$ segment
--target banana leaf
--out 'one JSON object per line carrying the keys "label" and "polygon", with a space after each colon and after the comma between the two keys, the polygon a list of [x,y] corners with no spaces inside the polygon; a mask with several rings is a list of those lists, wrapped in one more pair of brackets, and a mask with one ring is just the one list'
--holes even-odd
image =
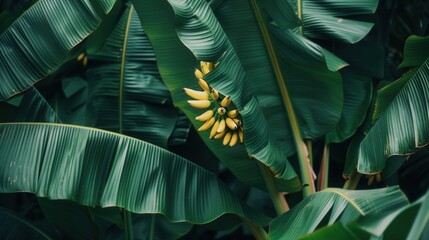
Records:
{"label": "banana leaf", "polygon": [[[357,220],[347,224],[341,223],[337,223],[319,230],[302,238],[303,239],[330,239],[334,238],[341,239],[403,239],[411,240],[416,239],[422,239],[424,229],[427,228],[429,221],[429,202],[428,193],[417,201],[410,205],[407,205],[397,209],[388,210],[380,213],[361,217]],[[409,220],[413,218],[413,222]]]}
{"label": "banana leaf", "polygon": [[335,222],[340,222],[346,224],[358,218],[358,217],[381,212],[388,210],[397,209],[409,203],[407,199],[398,186],[380,189],[351,191],[340,189],[328,188],[311,196],[306,198],[288,212],[274,219],[270,224],[270,228],[269,239],[296,239],[314,231],[317,228],[325,225],[329,225]]}
{"label": "banana leaf", "polygon": [[0,236],[4,239],[24,239],[45,240],[52,239],[52,238],[29,222],[11,211],[0,207],[0,222],[2,223],[0,226]]}
{"label": "banana leaf", "polygon": [[127,136],[91,128],[60,124],[38,123],[2,123],[0,139],[0,173],[1,179],[0,192],[28,192],[51,199],[65,199],[75,201],[83,205],[107,207],[118,206],[135,213],[159,213],[165,215],[170,221],[203,224],[224,217],[232,217],[231,226],[241,221],[238,217],[243,217],[256,224],[265,225],[269,219],[255,212],[237,199],[227,187],[211,173],[180,157],[153,145]]}
{"label": "banana leaf", "polygon": [[87,70],[87,77],[89,84],[89,110],[95,114],[95,123],[94,127],[116,132],[141,139],[165,148],[167,147],[174,130],[178,127],[174,137],[174,142],[183,143],[186,139],[190,124],[179,118],[180,112],[172,106],[170,94],[160,78],[156,63],[156,59],[151,44],[141,26],[140,21],[133,7],[128,6],[123,13],[117,25],[100,50],[87,56],[95,64]]}
{"label": "banana leaf", "polygon": [[429,87],[427,80],[429,76],[429,60],[426,60],[424,64],[419,68],[392,100],[382,116],[376,122],[360,145],[358,165],[358,171],[362,173],[376,173],[382,171],[388,161],[386,160],[393,155],[408,155],[419,148],[427,144],[429,140],[428,138],[429,134],[428,104],[429,100],[427,94]]}
{"label": "banana leaf", "polygon": [[[200,136],[213,153],[242,181],[254,186],[263,188],[264,184],[257,161],[249,159],[249,153],[253,157],[266,163],[279,177],[275,179],[277,187],[282,191],[297,191],[301,187],[293,171],[286,160],[286,146],[280,146],[268,132],[268,126],[257,99],[252,95],[248,85],[243,84],[245,79],[241,64],[234,50],[228,42],[208,5],[200,1],[193,1],[189,6],[198,5],[202,10],[197,12],[203,14],[209,26],[199,20],[195,22],[197,31],[193,30],[190,36],[185,28],[180,35],[191,41],[195,40],[198,44],[188,45],[185,40],[186,45],[193,47],[199,60],[211,61],[215,62],[219,60],[220,64],[216,69],[208,74],[206,80],[223,95],[230,95],[233,102],[242,112],[244,127],[244,143],[246,150],[241,144],[231,148],[224,147],[221,142],[208,139],[208,133],[202,132]],[[193,119],[203,112],[190,107],[186,101],[190,99],[183,91],[184,86],[195,90],[199,88],[194,75],[194,69],[199,63],[196,59],[183,44],[178,37],[174,26],[175,18],[172,7],[165,1],[133,1],[141,22],[153,45],[164,82],[171,91],[174,103],[177,107],[181,108],[195,126],[201,125]],[[212,37],[206,38],[205,34],[214,33]]]}
{"label": "banana leaf", "polygon": [[408,67],[418,67],[424,63],[427,58],[429,58],[429,51],[427,46],[429,45],[429,37],[424,37],[413,35],[409,37],[408,37],[405,43],[404,52],[404,57],[399,67],[401,68]]}
{"label": "banana leaf", "polygon": [[[115,0],[98,0],[98,4],[99,3],[106,14],[110,12],[112,9],[114,5],[117,1]],[[118,2],[120,2],[119,0]]]}
{"label": "banana leaf", "polygon": [[[56,1],[40,0],[27,10],[0,35],[0,71],[2,74],[2,83],[0,86],[0,100],[5,100],[14,95],[18,94],[46,76],[67,59],[71,49],[79,43],[98,27],[100,20],[90,3],[86,0],[76,1]],[[40,29],[45,29],[45,31],[40,31]]]}
{"label": "banana leaf", "polygon": [[61,123],[61,121],[56,114],[49,104],[39,92],[35,87],[32,87],[26,91],[20,105],[18,113],[15,122],[42,122]]}

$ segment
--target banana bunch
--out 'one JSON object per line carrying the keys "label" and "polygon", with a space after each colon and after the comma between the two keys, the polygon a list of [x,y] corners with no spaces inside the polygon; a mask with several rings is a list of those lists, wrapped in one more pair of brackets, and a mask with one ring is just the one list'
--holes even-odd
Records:
{"label": "banana bunch", "polygon": [[211,62],[207,62],[201,61],[200,64],[201,69],[195,69],[194,73],[199,85],[203,91],[194,90],[188,88],[184,88],[185,93],[195,100],[188,100],[188,104],[194,108],[203,109],[210,108],[195,118],[198,121],[204,122],[197,131],[205,131],[210,130],[209,139],[223,139],[222,143],[225,146],[234,147],[238,142],[243,143],[243,126],[239,112],[233,105],[229,96],[221,96],[217,90],[210,87],[210,85],[202,78],[215,68],[219,63],[214,64]]}

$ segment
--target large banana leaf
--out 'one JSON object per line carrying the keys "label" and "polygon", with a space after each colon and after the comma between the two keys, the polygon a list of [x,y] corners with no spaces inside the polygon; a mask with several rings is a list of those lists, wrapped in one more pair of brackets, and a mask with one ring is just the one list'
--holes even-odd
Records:
{"label": "large banana leaf", "polygon": [[[276,183],[281,191],[297,191],[300,187],[291,167],[286,163],[285,148],[280,147],[268,133],[268,128],[259,104],[254,96],[252,96],[248,86],[244,84],[244,74],[240,62],[209,7],[201,1],[189,2],[189,6],[199,5],[200,9],[197,13],[202,15],[203,23],[195,16],[195,29],[190,36],[185,26],[178,31],[184,31],[180,34],[186,45],[193,41],[199,42],[189,45],[195,52],[199,60],[217,61],[222,54],[219,66],[207,76],[206,80],[222,93],[226,95],[231,95],[234,103],[241,110],[245,130],[244,137],[247,150],[241,146],[230,148],[223,147],[221,142],[208,139],[208,133],[203,132],[201,136],[209,147],[239,179],[253,186],[263,187],[264,183],[257,161],[249,159],[248,155],[251,154],[256,158],[264,162],[281,178],[276,178]],[[193,118],[203,112],[190,107],[185,100],[189,99],[183,92],[183,87],[198,89],[198,85],[193,73],[198,61],[189,51],[178,38],[174,25],[175,16],[170,5],[165,1],[134,1],[135,5],[143,26],[153,44],[162,76],[164,81],[171,92],[175,105],[182,109],[195,126],[199,126]],[[186,15],[186,4],[182,13]],[[186,20],[181,19],[182,24],[187,24]],[[295,179],[292,183],[284,179]],[[213,36],[205,36],[211,32]],[[192,11],[187,14],[193,15]]]}
{"label": "large banana leaf", "polygon": [[399,67],[417,67],[423,64],[425,61],[429,56],[429,51],[427,46],[429,45],[429,37],[421,37],[419,36],[413,35],[409,37],[408,37],[405,44],[404,51],[404,58],[402,62]]}
{"label": "large banana leaf", "polygon": [[278,217],[271,222],[269,237],[271,239],[295,239],[311,232],[320,226],[333,224],[335,222],[340,222],[346,224],[354,220],[360,216],[381,212],[398,208],[408,204],[408,200],[398,186],[380,189],[353,191],[329,188],[315,194],[306,198],[288,212]]}
{"label": "large banana leaf", "polygon": [[382,171],[386,164],[387,158],[393,155],[411,154],[415,149],[425,145],[429,142],[429,117],[427,113],[429,110],[428,97],[429,85],[427,80],[429,77],[429,60],[426,60],[424,64],[418,69],[392,100],[382,116],[376,122],[360,145],[358,167],[358,171],[362,173],[376,173]]}
{"label": "large banana leaf", "polygon": [[3,224],[0,224],[0,235],[2,239],[24,239],[45,240],[53,239],[52,238],[29,222],[13,212],[3,208],[0,208],[0,222]]}
{"label": "large banana leaf", "polygon": [[[79,43],[92,32],[96,28],[100,21],[96,13],[91,5],[87,0],[73,1],[65,1],[67,0],[56,1],[40,0],[32,6],[26,11],[0,35],[0,71],[2,74],[2,81],[0,87],[0,100],[4,100],[24,90],[51,72],[62,63],[66,60],[71,49]],[[44,32],[39,30],[44,28]]]}
{"label": "large banana leaf", "polygon": [[[180,157],[153,145],[133,138],[101,130],[70,125],[33,123],[2,123],[0,127],[1,131],[0,140],[0,175],[1,179],[0,192],[32,192],[38,196],[53,199],[66,199],[76,201],[83,205],[94,206],[98,205],[103,207],[118,206],[136,213],[161,213],[174,222],[189,222],[199,224],[208,223],[226,214],[232,214],[248,219],[256,224],[266,224],[268,219],[256,213],[236,198],[227,187],[212,174],[198,166]],[[238,223],[239,219],[234,217],[230,224]]]}
{"label": "large banana leaf", "polygon": [[[330,239],[334,238],[339,239],[403,239],[411,240],[418,239],[423,239],[423,232],[425,228],[427,229],[429,221],[429,201],[428,194],[427,194],[411,205],[407,205],[398,209],[387,209],[389,210],[377,214],[361,217],[357,220],[347,224],[339,222],[325,228],[323,228],[301,239]],[[414,219],[413,222],[409,220]]]}
{"label": "large banana leaf", "polygon": [[[128,6],[115,28],[100,51],[88,56],[97,64],[86,72],[89,81],[90,109],[95,115],[95,127],[124,134],[144,140],[163,147],[167,147],[170,137],[175,129],[178,121],[179,111],[172,106],[170,94],[160,78],[153,49],[146,35],[141,27],[139,19],[133,7]],[[177,126],[183,129],[182,136],[176,135],[176,141],[182,142],[180,138],[185,139],[190,125],[184,122],[183,126]]]}
{"label": "large banana leaf", "polygon": [[18,113],[16,119],[17,122],[42,122],[61,123],[61,121],[57,115],[47,102],[35,87],[32,87],[26,91],[20,105]]}

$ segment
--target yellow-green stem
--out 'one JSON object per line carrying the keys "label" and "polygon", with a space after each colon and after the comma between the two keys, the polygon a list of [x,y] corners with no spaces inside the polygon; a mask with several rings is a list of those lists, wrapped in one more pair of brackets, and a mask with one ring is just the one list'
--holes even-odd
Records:
{"label": "yellow-green stem", "polygon": [[278,60],[267,29],[266,27],[256,0],[252,0],[251,3],[262,34],[265,42],[268,53],[272,63],[274,72],[282,95],[284,105],[289,118],[290,125],[293,134],[297,152],[300,167],[301,179],[303,186],[303,193],[304,197],[308,196],[315,193],[315,189],[313,177],[306,152],[305,144],[302,138],[297,120],[289,94],[286,87],[285,83]]}
{"label": "yellow-green stem", "polygon": [[244,218],[241,218],[243,222],[248,228],[249,230],[252,234],[256,240],[266,240],[268,239],[268,235],[265,231],[261,226],[258,226],[249,221]]}
{"label": "yellow-green stem", "polygon": [[313,166],[313,157],[312,144],[312,140],[310,139],[306,139],[305,142],[308,153],[309,163],[310,161],[310,166]]}
{"label": "yellow-green stem", "polygon": [[286,212],[290,209],[283,194],[284,193],[278,192],[278,191],[275,185],[272,172],[263,164],[259,162],[258,162],[265,184],[265,185],[272,200],[275,208],[278,215],[280,215]]}
{"label": "yellow-green stem", "polygon": [[351,178],[347,179],[343,187],[343,189],[351,190],[355,190],[357,187],[359,182],[362,175],[362,174],[357,172],[357,170],[355,170],[352,174]]}
{"label": "yellow-green stem", "polygon": [[320,168],[318,177],[317,186],[318,191],[320,191],[328,187],[329,169],[329,144],[325,144],[323,154],[322,162]]}
{"label": "yellow-green stem", "polygon": [[302,24],[303,26],[302,11],[302,0],[297,0],[298,16],[299,20],[300,18],[301,24],[301,25],[299,29],[302,36],[303,34],[303,29]]}

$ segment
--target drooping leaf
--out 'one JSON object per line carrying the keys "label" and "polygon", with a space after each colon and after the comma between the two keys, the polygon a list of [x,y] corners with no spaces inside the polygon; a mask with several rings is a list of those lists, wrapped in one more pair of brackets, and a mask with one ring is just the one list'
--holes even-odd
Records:
{"label": "drooping leaf", "polygon": [[400,65],[399,64],[399,68],[410,67],[417,67],[423,64],[428,57],[429,59],[429,52],[428,48],[429,44],[429,37],[422,37],[413,35],[409,37],[408,37],[405,43],[404,52],[404,58]]}
{"label": "drooping leaf", "polygon": [[49,104],[44,98],[38,91],[35,87],[32,87],[26,91],[22,100],[20,106],[16,119],[17,122],[42,122],[61,123],[61,121],[56,114]]}
{"label": "drooping leaf", "polygon": [[316,231],[302,238],[307,240],[314,239],[330,239],[334,238],[341,239],[407,239],[421,239],[423,231],[428,226],[429,220],[429,201],[428,194],[427,194],[411,205],[406,205],[400,208],[394,209],[386,209],[385,211],[367,216],[360,217],[358,220],[348,223],[339,222]]}
{"label": "drooping leaf", "polygon": [[[26,11],[0,35],[0,72],[2,72],[2,82],[0,86],[0,100],[4,100],[26,89],[36,82],[44,77],[66,60],[71,49],[79,43],[93,31],[98,25],[100,20],[91,5],[87,0],[74,1],[56,1],[40,0],[32,6]],[[43,29],[46,31],[39,31]]]}
{"label": "drooping leaf", "polygon": [[341,118],[337,126],[334,131],[330,132],[326,137],[326,143],[337,142],[341,142],[350,137],[356,132],[357,128],[361,125],[364,120],[370,103],[371,103],[372,87],[372,82],[370,78],[356,74],[351,71],[344,71],[342,74],[344,82],[344,104],[342,113]]}
{"label": "drooping leaf", "polygon": [[106,14],[110,12],[112,9],[114,5],[117,1],[118,0],[98,0],[99,3]]}
{"label": "drooping leaf", "polygon": [[[268,127],[259,103],[252,95],[248,85],[242,85],[245,77],[239,59],[208,5],[200,1],[193,1],[185,4],[174,2],[177,14],[173,13],[170,5],[164,1],[152,1],[146,2],[134,1],[135,5],[143,26],[154,46],[163,79],[172,94],[174,104],[182,109],[196,127],[202,123],[192,120],[203,111],[191,108],[186,102],[190,98],[182,91],[183,87],[195,89],[199,88],[194,75],[194,68],[198,66],[198,60],[220,62],[217,68],[204,77],[214,88],[219,90],[224,95],[229,95],[235,105],[243,111],[239,112],[243,118],[245,148],[239,145],[232,148],[225,148],[220,141],[209,140],[206,132],[201,133],[202,139],[217,157],[223,161],[240,180],[254,186],[263,187],[264,183],[257,162],[248,158],[249,153],[255,158],[266,163],[280,178],[276,178],[276,185],[281,189],[295,191],[300,188],[299,184],[285,159],[285,146],[279,146],[267,131]],[[174,23],[180,20],[179,34],[185,45],[191,48],[197,58],[191,55],[189,51],[178,38]],[[192,32],[187,30],[189,24],[193,28]],[[193,12],[194,6],[201,10]],[[285,179],[293,179],[293,182],[285,181]],[[184,16],[195,16],[191,19]]]}
{"label": "drooping leaf", "polygon": [[[90,98],[90,109],[95,113],[95,127],[126,134],[161,146],[166,147],[178,121],[179,111],[172,106],[169,92],[161,80],[157,69],[156,60],[151,44],[143,30],[133,5],[124,11],[120,20],[100,51],[90,55],[98,64],[87,71],[87,76],[89,80]],[[187,139],[186,122],[182,125],[181,137],[176,134],[176,138]]]}
{"label": "drooping leaf", "polygon": [[337,221],[346,224],[361,216],[398,208],[408,204],[408,200],[399,188],[396,186],[382,189],[352,191],[348,190],[328,188],[311,196],[306,198],[288,212],[278,217],[271,222],[269,237],[271,239],[295,239],[304,235],[312,232],[321,225],[332,224]]}
{"label": "drooping leaf", "polygon": [[381,171],[385,166],[388,157],[392,155],[410,154],[416,149],[428,143],[429,129],[429,117],[427,113],[429,108],[429,101],[428,97],[429,85],[427,80],[429,77],[429,61],[427,60],[414,74],[392,100],[382,116],[376,122],[360,145],[358,167],[358,171],[362,173],[376,173]]}
{"label": "drooping leaf", "polygon": [[52,239],[48,235],[24,219],[13,212],[4,208],[0,208],[0,222],[3,224],[0,224],[0,236],[4,239],[26,239],[45,240]]}
{"label": "drooping leaf", "polygon": [[[227,187],[212,174],[198,166],[182,158],[154,145],[126,136],[91,128],[70,125],[33,123],[5,123],[0,125],[1,130],[0,141],[0,173],[1,179],[0,192],[31,192],[40,197],[73,200],[83,205],[94,206],[98,205],[103,207],[118,206],[136,213],[163,213],[171,222],[189,222],[197,224],[208,223],[226,214],[243,217],[257,224],[267,224],[267,218],[258,214],[237,199]],[[240,221],[235,217],[229,224]],[[206,206],[210,201],[210,207]]]}
{"label": "drooping leaf", "polygon": [[163,216],[158,214],[154,214],[150,215],[142,215],[134,216],[133,222],[134,224],[134,234],[136,237],[136,239],[140,239],[142,240],[146,239],[161,240],[168,240],[179,239],[190,231],[192,227],[192,225],[188,223],[174,223],[170,222]]}

